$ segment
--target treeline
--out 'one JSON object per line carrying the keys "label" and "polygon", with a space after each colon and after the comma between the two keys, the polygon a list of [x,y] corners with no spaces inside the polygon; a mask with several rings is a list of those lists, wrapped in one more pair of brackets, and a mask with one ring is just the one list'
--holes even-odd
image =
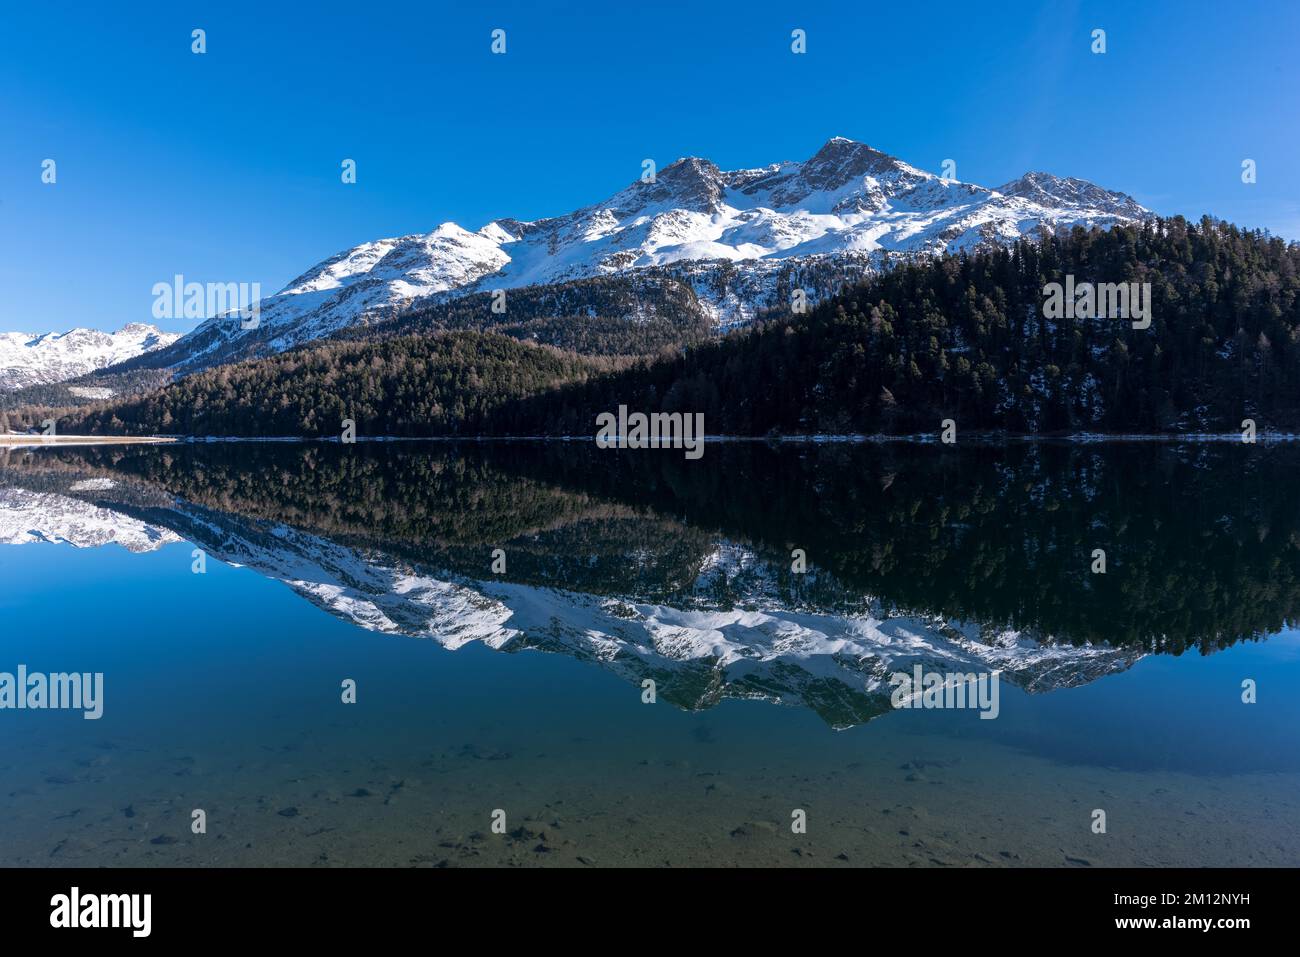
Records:
{"label": "treeline", "polygon": [[[493,333],[457,332],[349,342],[339,341],[191,375],[146,398],[60,414],[59,431],[311,436],[337,434],[341,418],[353,418],[360,433],[404,436],[558,434],[593,435],[595,415],[624,404],[633,410],[703,412],[709,434],[902,433],[937,430],[942,419],[953,418],[962,429],[1036,433],[1083,431],[1152,433],[1239,429],[1244,418],[1254,418],[1261,430],[1300,427],[1300,245],[1205,218],[1197,225],[1177,218],[1066,234],[987,251],[898,266],[811,309],[698,345],[664,344],[654,358],[594,358],[521,343]],[[1046,319],[1044,286],[1073,282],[1149,284],[1150,327],[1140,329],[1124,318]],[[51,412],[28,409],[22,421],[35,425]],[[547,319],[514,320],[519,334]],[[565,345],[590,348],[576,333]]]}
{"label": "treeline", "polygon": [[[426,302],[374,312],[323,341],[377,341],[385,338],[449,331],[493,331],[516,339],[550,345],[590,355],[654,355],[663,349],[703,341],[711,336],[711,322],[689,282],[675,276],[647,271],[634,277],[623,275],[593,277],[562,283],[506,290],[501,300],[484,279],[485,290],[441,302]],[[82,384],[95,385],[108,376],[126,377],[134,381],[153,372],[188,374],[217,366],[263,357],[276,351],[275,341],[283,332],[273,324],[265,323],[260,328],[229,337],[230,330],[215,324],[202,327],[167,347],[144,354],[88,375]]]}
{"label": "treeline", "polygon": [[390,338],[375,342],[335,342],[290,351],[265,359],[222,366],[182,378],[147,396],[80,409],[29,408],[10,412],[11,423],[30,428],[53,416],[62,434],[152,434],[322,437],[342,434],[344,420],[353,420],[357,436],[468,435],[516,427],[507,405],[524,409],[526,400],[597,373],[610,374],[628,360],[589,358],[496,335],[464,332]]}

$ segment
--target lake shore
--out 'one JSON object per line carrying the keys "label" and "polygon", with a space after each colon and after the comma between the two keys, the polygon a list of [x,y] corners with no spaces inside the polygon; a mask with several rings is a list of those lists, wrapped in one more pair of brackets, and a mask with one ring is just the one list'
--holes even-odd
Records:
{"label": "lake shore", "polygon": [[170,444],[178,441],[177,437],[149,436],[136,437],[132,436],[107,436],[61,435],[54,436],[9,434],[0,436],[0,447],[7,448],[37,447],[54,445],[65,446],[119,444]]}
{"label": "lake shore", "polygon": [[[960,435],[957,444],[996,444],[1016,442],[1037,443],[1070,443],[1074,444],[1147,442],[1176,444],[1185,443],[1244,443],[1240,432],[1143,434],[1119,433],[1014,434],[971,431]],[[303,443],[312,442],[340,443],[340,437],[179,435],[151,436],[61,436],[53,437],[8,435],[0,437],[0,445],[103,444]],[[740,435],[704,435],[703,440],[710,443],[831,444],[876,444],[899,443],[944,444],[937,433],[914,434],[820,434],[748,436]],[[467,442],[595,442],[595,434],[574,436],[520,435],[501,436],[469,435],[447,436],[356,436],[357,443]],[[1259,433],[1250,445],[1300,441],[1300,433]],[[662,448],[673,448],[672,443],[664,442]]]}

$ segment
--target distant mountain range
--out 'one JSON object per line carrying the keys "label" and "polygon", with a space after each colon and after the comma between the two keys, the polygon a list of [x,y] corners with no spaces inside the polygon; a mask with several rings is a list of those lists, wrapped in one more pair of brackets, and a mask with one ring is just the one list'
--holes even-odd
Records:
{"label": "distant mountain range", "polygon": [[[176,342],[138,351],[132,366],[183,374],[238,359],[274,354],[289,347],[376,324],[400,325],[410,311],[470,300],[488,327],[518,320],[511,302],[525,303],[530,320],[560,308],[566,315],[639,320],[666,314],[716,330],[747,323],[767,309],[787,307],[792,287],[805,288],[811,303],[834,293],[845,283],[898,262],[950,252],[990,248],[1080,225],[1103,227],[1146,219],[1153,215],[1130,197],[1081,180],[1033,172],[993,189],[936,176],[862,143],[836,136],[804,162],[783,162],[756,169],[724,171],[706,159],[683,158],[604,200],[567,214],[535,221],[500,219],[472,232],[450,221],[427,233],[369,241],[324,260],[261,302],[259,327],[248,330],[236,315],[214,316]],[[491,311],[491,293],[506,289],[504,314]],[[596,281],[616,282],[619,294]]]}
{"label": "distant mountain range", "polygon": [[76,328],[66,332],[37,335],[20,332],[0,333],[0,391],[9,391],[29,386],[61,382],[167,347],[181,338],[180,334],[163,332],[151,325],[132,322],[114,334],[86,328]]}

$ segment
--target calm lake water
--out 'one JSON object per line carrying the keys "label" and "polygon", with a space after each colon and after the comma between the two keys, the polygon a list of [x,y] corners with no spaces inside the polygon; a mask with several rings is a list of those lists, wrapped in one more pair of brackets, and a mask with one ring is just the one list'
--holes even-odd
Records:
{"label": "calm lake water", "polygon": [[[590,866],[649,865],[931,866],[1296,865],[1300,858],[1300,499],[1294,492],[1300,449],[1291,445],[1052,444],[779,446],[712,442],[698,462],[671,450],[602,451],[579,443],[214,444],[0,450],[0,672],[103,672],[103,717],[86,721],[78,710],[0,710],[0,865]],[[997,718],[971,708],[894,708],[891,674],[997,674]],[[207,833],[192,833],[194,809],[206,813]]]}

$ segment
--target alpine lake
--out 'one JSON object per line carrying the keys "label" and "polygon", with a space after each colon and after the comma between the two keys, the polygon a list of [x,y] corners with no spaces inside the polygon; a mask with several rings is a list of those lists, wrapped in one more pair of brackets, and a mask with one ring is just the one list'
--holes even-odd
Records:
{"label": "alpine lake", "polygon": [[[598,449],[590,442],[219,442],[0,449],[0,674],[102,676],[98,714],[29,697],[15,678],[0,716],[0,864],[7,866],[828,866],[832,867],[1203,866],[1300,865],[1300,495],[1300,446],[1282,442],[710,443],[697,460],[668,449]],[[986,696],[899,698],[899,674],[995,681],[996,709]]]}

